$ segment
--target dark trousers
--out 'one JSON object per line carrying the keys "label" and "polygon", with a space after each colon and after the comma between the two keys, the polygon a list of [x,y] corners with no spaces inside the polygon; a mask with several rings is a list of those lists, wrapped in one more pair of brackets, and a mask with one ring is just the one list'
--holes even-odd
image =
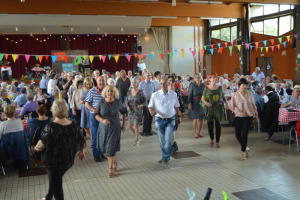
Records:
{"label": "dark trousers", "polygon": [[275,119],[272,124],[268,131],[269,138],[270,136],[271,138],[276,130],[277,130],[279,122],[278,119]]}
{"label": "dark trousers", "polygon": [[144,117],[143,126],[143,132],[146,136],[147,135],[152,132],[152,122],[153,118],[150,113],[147,106],[143,106],[143,119]]}
{"label": "dark trousers", "polygon": [[248,137],[249,130],[252,123],[253,118],[251,117],[236,117],[235,120],[235,131],[236,137],[241,146],[241,151],[244,152],[246,150]]}
{"label": "dark trousers", "polygon": [[81,110],[76,110],[75,108],[76,114],[76,116],[74,116],[75,120],[77,125],[80,126],[81,118]]}
{"label": "dark trousers", "polygon": [[52,200],[52,199],[54,195],[55,200],[63,200],[64,198],[62,183],[63,185],[63,179],[62,179],[66,171],[54,170],[48,170],[47,168],[47,172],[49,181],[49,188],[48,193],[46,196],[46,200]]}
{"label": "dark trousers", "polygon": [[42,89],[42,93],[44,94],[48,94],[47,91],[47,89]]}
{"label": "dark trousers", "polygon": [[214,124],[215,122],[216,134],[216,143],[219,143],[220,138],[221,134],[221,126],[219,121],[209,121],[211,122],[207,122],[208,126],[208,129],[211,141],[212,140],[214,140]]}

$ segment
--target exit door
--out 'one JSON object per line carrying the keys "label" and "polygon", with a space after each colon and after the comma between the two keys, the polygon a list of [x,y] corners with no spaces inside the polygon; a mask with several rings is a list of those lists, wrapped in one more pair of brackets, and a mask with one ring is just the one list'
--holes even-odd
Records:
{"label": "exit door", "polygon": [[256,66],[260,67],[261,71],[265,74],[266,78],[267,76],[271,77],[273,73],[273,57],[261,57],[256,59]]}

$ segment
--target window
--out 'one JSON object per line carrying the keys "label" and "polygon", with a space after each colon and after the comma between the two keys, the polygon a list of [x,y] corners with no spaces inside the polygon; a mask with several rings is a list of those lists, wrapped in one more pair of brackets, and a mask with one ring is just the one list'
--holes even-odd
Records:
{"label": "window", "polygon": [[259,22],[256,22],[252,23],[251,30],[251,32],[263,34],[264,32],[263,33],[264,29],[264,25],[263,21]]}
{"label": "window", "polygon": [[220,34],[220,30],[213,30],[212,33],[212,38],[221,39]]}
{"label": "window", "polygon": [[276,5],[270,5],[264,6],[264,15],[266,15],[276,13],[279,11],[279,7],[277,3]]}
{"label": "window", "polygon": [[222,28],[221,31],[221,40],[226,41],[230,41],[230,27],[226,28]]}
{"label": "window", "polygon": [[221,20],[220,18],[220,24],[223,24],[230,23],[230,19],[226,18],[222,18]]}
{"label": "window", "polygon": [[237,26],[233,26],[232,28],[231,26],[231,37],[230,41],[235,41],[233,40],[237,39]]}
{"label": "window", "polygon": [[280,11],[283,11],[291,9],[291,6],[289,5],[280,5]]}
{"label": "window", "polygon": [[251,12],[250,16],[252,17],[261,16],[263,15],[263,6],[252,6],[250,9],[250,14]]}
{"label": "window", "polygon": [[265,35],[278,36],[278,18],[273,18],[275,19],[264,20],[264,33]]}
{"label": "window", "polygon": [[230,22],[236,22],[237,21],[236,17],[235,19],[231,19]]}
{"label": "window", "polygon": [[211,19],[210,22],[211,26],[219,25],[220,24],[220,20],[218,19]]}
{"label": "window", "polygon": [[294,9],[294,5],[286,5],[274,4],[270,4],[268,5],[251,5],[250,8],[250,17],[254,17],[266,15],[277,13],[283,11],[290,10]]}

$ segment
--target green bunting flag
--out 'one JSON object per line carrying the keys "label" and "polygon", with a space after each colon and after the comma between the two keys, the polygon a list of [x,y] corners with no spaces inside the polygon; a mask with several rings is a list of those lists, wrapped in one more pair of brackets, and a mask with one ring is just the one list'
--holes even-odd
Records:
{"label": "green bunting flag", "polygon": [[4,56],[4,54],[0,54],[0,60],[1,62]]}
{"label": "green bunting flag", "polygon": [[170,52],[170,57],[173,58],[174,54],[173,52]]}
{"label": "green bunting flag", "polygon": [[206,50],[206,46],[204,46],[205,51]]}
{"label": "green bunting flag", "polygon": [[110,61],[111,58],[111,55],[109,53],[108,57]]}
{"label": "green bunting flag", "polygon": [[38,55],[35,56],[37,61],[38,59],[39,61]]}
{"label": "green bunting flag", "polygon": [[282,38],[278,38],[279,42],[282,43]]}

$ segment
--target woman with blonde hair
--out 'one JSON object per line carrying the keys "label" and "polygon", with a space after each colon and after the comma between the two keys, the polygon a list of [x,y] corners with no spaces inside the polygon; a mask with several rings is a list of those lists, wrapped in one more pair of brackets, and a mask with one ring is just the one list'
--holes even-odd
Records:
{"label": "woman with blonde hair", "polygon": [[98,127],[97,136],[97,148],[103,152],[103,155],[107,157],[109,166],[109,170],[108,177],[112,178],[117,170],[117,162],[115,158],[117,151],[120,151],[120,146],[121,126],[119,116],[119,111],[121,114],[125,113],[125,109],[123,104],[117,98],[119,95],[119,93],[115,86],[109,85],[103,89],[102,94],[103,99],[100,100],[98,105],[96,109],[95,116],[96,120],[100,122]]}
{"label": "woman with blonde hair", "polygon": [[69,99],[68,103],[72,103],[71,102],[73,94],[77,89],[77,82],[83,78],[79,75],[76,75],[74,80],[69,90],[68,94],[69,98],[68,101]]}
{"label": "woman with blonde hair", "polygon": [[83,83],[83,87],[80,94],[80,101],[82,104],[81,110],[81,114],[80,127],[83,128],[86,133],[90,136],[92,142],[92,137],[90,128],[90,124],[89,120],[90,112],[86,106],[85,105],[85,100],[88,93],[90,89],[94,87],[93,80],[92,78],[85,78],[84,82]]}

